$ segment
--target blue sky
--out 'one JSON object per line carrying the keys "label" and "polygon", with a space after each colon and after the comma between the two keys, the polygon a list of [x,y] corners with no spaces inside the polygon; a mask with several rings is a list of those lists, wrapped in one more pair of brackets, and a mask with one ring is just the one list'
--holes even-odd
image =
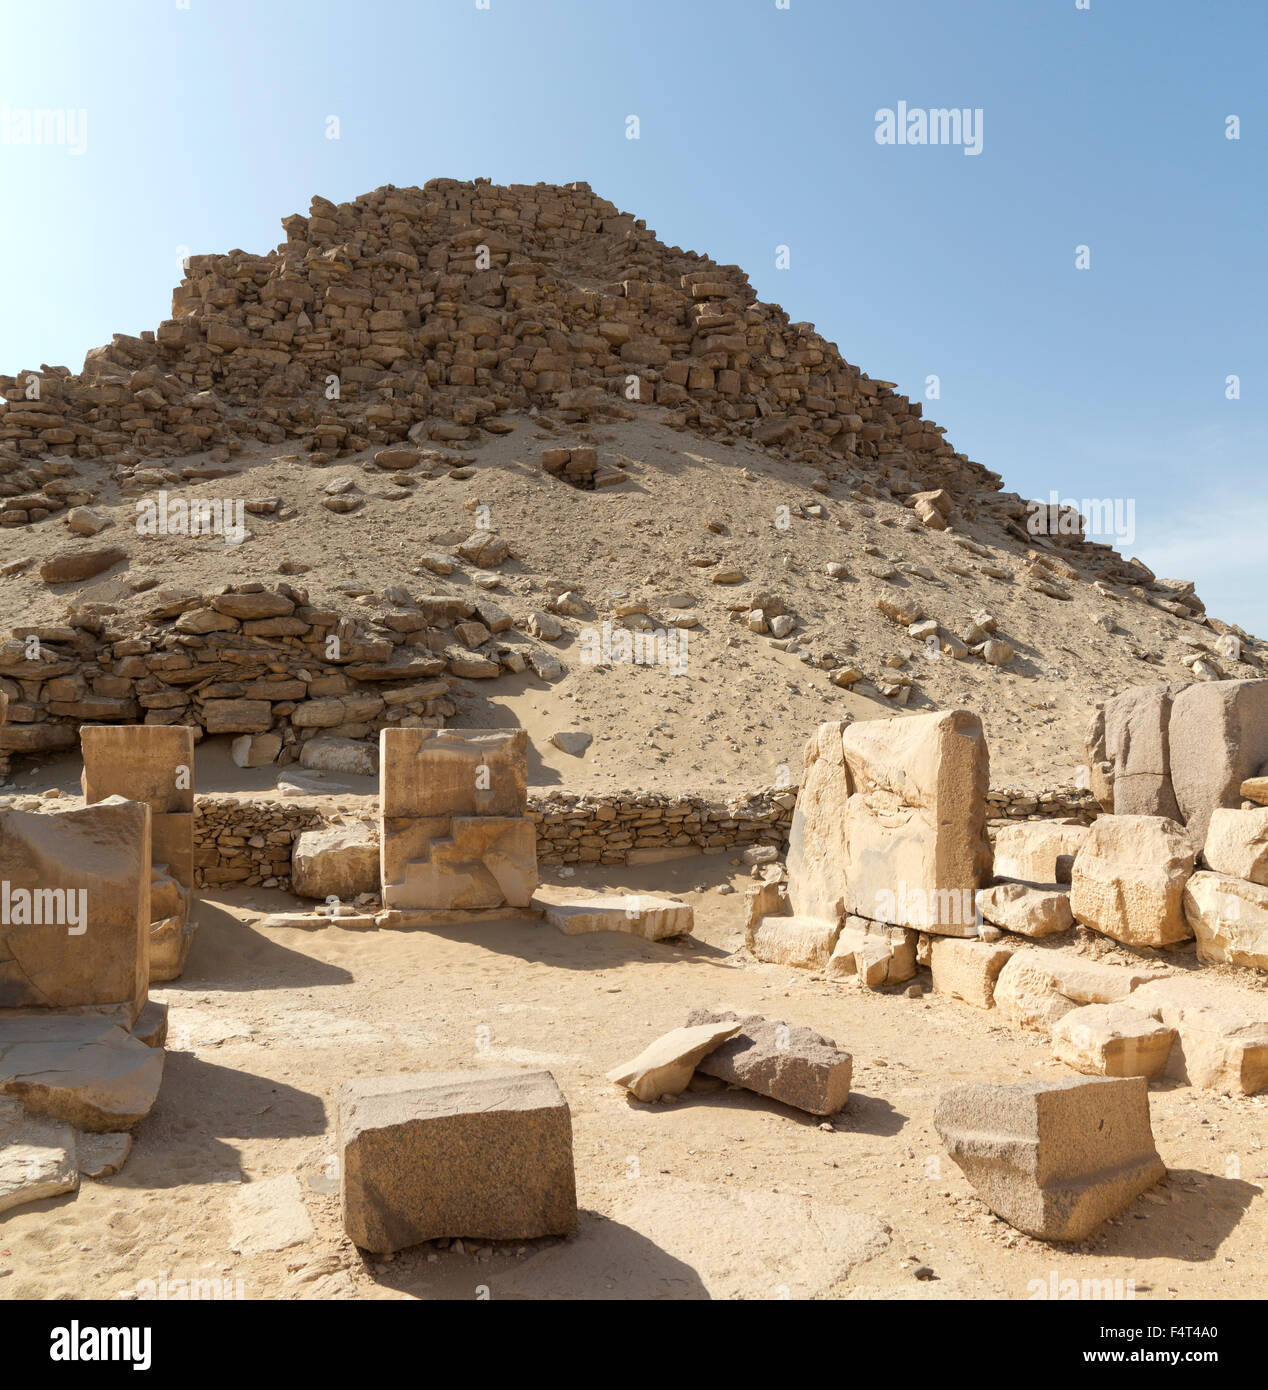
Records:
{"label": "blue sky", "polygon": [[[1267,342],[1265,338],[1268,90],[1263,78],[1268,6],[1254,0],[982,0],[662,0],[358,0],[41,0],[35,8],[9,1],[0,58],[0,370],[82,364],[86,349],[167,318],[183,253],[274,247],[282,215],[305,210],[313,193],[341,201],[385,183],[418,184],[437,176],[519,182],[583,180],[671,242],[746,268],[761,296],[814,323],[854,363],[919,399],[934,374],[942,395],[925,406],[955,444],[1025,496],[1135,499],[1136,537],[1129,549],[1167,577],[1194,578],[1213,613],[1268,634]],[[980,107],[982,148],[877,144],[877,110]],[[19,144],[18,113],[29,109],[86,111],[82,147]],[[1074,268],[1078,245],[1090,248],[1090,270]],[[1240,140],[1225,138],[1228,116],[1240,119]],[[1240,377],[1240,399],[1226,399],[1228,376]],[[627,116],[639,117],[640,139],[626,139]],[[790,268],[775,268],[779,245],[790,248]]]}

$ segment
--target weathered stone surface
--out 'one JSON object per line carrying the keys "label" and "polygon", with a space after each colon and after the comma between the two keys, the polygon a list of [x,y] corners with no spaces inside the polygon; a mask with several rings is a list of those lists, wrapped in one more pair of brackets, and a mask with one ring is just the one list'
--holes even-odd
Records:
{"label": "weathered stone surface", "polygon": [[1173,700],[1184,685],[1153,684],[1131,688],[1109,699],[1094,718],[1088,741],[1087,757],[1092,769],[1093,789],[1105,810],[1124,815],[1165,816],[1177,821],[1182,820],[1171,781],[1169,731]]}
{"label": "weathered stone surface", "polygon": [[1192,934],[1184,916],[1182,904],[1184,887],[1195,866],[1193,846],[1182,827],[1165,817],[1114,814],[1097,819],[1074,863],[1069,903],[1077,921],[1131,946],[1164,946],[1188,939]]}
{"label": "weathered stone surface", "polygon": [[1260,885],[1268,885],[1268,808],[1251,810],[1217,808],[1211,813],[1202,855],[1208,868],[1220,874],[1233,876]]}
{"label": "weathered stone surface", "polygon": [[355,1245],[375,1253],[387,1253],[443,1236],[506,1240],[569,1234],[577,1225],[570,1111],[549,1071],[504,1072],[432,1072],[348,1082],[341,1090],[338,1103],[343,1225]]}
{"label": "weathered stone surface", "polygon": [[824,919],[777,915],[761,918],[747,944],[757,961],[820,970],[827,965],[840,931],[838,926]]}
{"label": "weathered stone surface", "polygon": [[955,936],[975,936],[974,894],[991,873],[991,851],[985,828],[985,798],[989,777],[988,754],[980,720],[966,711],[949,711],[884,721],[857,722],[843,731],[842,743],[850,793],[846,808],[844,876],[847,912],[874,920]]}
{"label": "weathered stone surface", "polygon": [[[149,975],[150,810],[145,804],[115,797],[86,807],[47,813],[0,811],[0,891],[8,894],[7,924],[0,923],[0,1007],[114,1009],[130,1024],[145,1002]],[[19,904],[26,902],[46,920],[18,921]]]}
{"label": "weathered stone surface", "polygon": [[531,905],[542,911],[548,923],[567,935],[612,931],[623,932],[650,940],[659,940],[692,933],[695,915],[691,906],[674,900],[645,894],[583,896],[570,890],[546,889],[534,893]]}
{"label": "weathered stone surface", "polygon": [[930,961],[934,991],[984,1009],[994,1008],[996,981],[1017,948],[1007,944],[935,936],[930,939]]}
{"label": "weathered stone surface", "polygon": [[687,1087],[700,1060],[720,1044],[735,1035],[740,1026],[738,1022],[677,1028],[657,1039],[635,1057],[608,1072],[607,1079],[626,1088],[640,1101],[653,1102],[663,1096],[677,1096]]}
{"label": "weathered stone surface", "polygon": [[163,1050],[146,1046],[110,1021],[86,1016],[50,1015],[0,1018],[0,1093],[16,1097],[29,1113],[59,1118],[82,1130],[98,1132],[130,1129],[148,1113],[156,1098],[163,1073]]}
{"label": "weathered stone surface", "polygon": [[994,991],[995,1004],[1012,1026],[1044,1032],[1079,1004],[1119,1002],[1153,977],[1147,973],[1100,962],[1064,951],[1026,948],[1015,952],[1000,972]]}
{"label": "weathered stone surface", "polygon": [[[524,817],[475,816],[454,818],[448,822],[448,834],[426,838],[425,858],[411,851],[415,848],[399,842],[382,846],[383,902],[387,908],[416,909],[527,907],[537,886],[534,826]],[[385,821],[390,834],[396,835],[396,827]],[[403,850],[407,856],[399,863]]]}
{"label": "weathered stone surface", "polygon": [[86,550],[74,550],[65,552],[42,563],[39,571],[41,579],[48,584],[56,584],[78,582],[91,578],[127,560],[127,552],[119,547],[113,546]]}
{"label": "weathered stone surface", "polygon": [[1268,972],[1268,887],[1225,874],[1200,871],[1192,876],[1186,885],[1183,903],[1186,918],[1197,940],[1198,959],[1212,963],[1228,963]]}
{"label": "weathered stone surface", "polygon": [[377,774],[379,766],[378,750],[372,745],[351,739],[328,737],[316,737],[304,742],[300,755],[300,765],[307,769],[346,775],[373,776]]}
{"label": "weathered stone surface", "polygon": [[905,982],[916,974],[916,932],[912,929],[887,925],[849,916],[840,930],[824,971],[829,979],[854,978],[863,988],[876,989]]}
{"label": "weathered stone surface", "polygon": [[115,1174],[122,1170],[132,1150],[132,1135],[127,1132],[110,1132],[106,1133],[76,1133],[76,1150],[79,1175],[92,1179],[101,1179]]}
{"label": "weathered stone surface", "polygon": [[1244,780],[1240,788],[1240,795],[1243,800],[1250,801],[1262,806],[1268,806],[1268,775],[1258,775]]}
{"label": "weathered stone surface", "polygon": [[982,1199],[1001,1218],[1031,1237],[1056,1242],[1080,1241],[1156,1183],[1166,1171],[1156,1151],[1150,1125],[1147,1084],[1141,1077],[1022,1083],[1008,1086],[966,1085],[944,1092],[937,1103],[934,1124],[947,1150]]}
{"label": "weathered stone surface", "polygon": [[1053,1056],[1080,1072],[1090,1075],[1155,1078],[1163,1074],[1176,1032],[1127,1003],[1087,1005],[1073,1009],[1054,1024],[1052,1031]]}
{"label": "weathered stone surface", "polygon": [[21,1205],[77,1190],[80,1175],[76,1155],[76,1134],[69,1124],[49,1117],[27,1115],[16,1101],[0,1097],[0,1213]]}
{"label": "weathered stone surface", "polygon": [[379,846],[366,827],[343,825],[302,832],[294,843],[292,854],[292,889],[296,896],[313,899],[327,899],[333,897],[346,902],[361,894],[377,892],[379,884]]}
{"label": "weathered stone surface", "polygon": [[113,796],[144,802],[150,807],[150,855],[151,859],[149,973],[150,982],[164,982],[180,977],[197,928],[190,916],[194,883],[194,730],[184,725],[84,725],[80,731],[83,754],[82,788],[86,802],[96,803]]}
{"label": "weathered stone surface", "polygon": [[1190,973],[1153,981],[1134,992],[1132,1006],[1176,1030],[1179,1036],[1171,1051],[1166,1074],[1196,1086],[1231,1094],[1253,1094],[1268,1087],[1268,995],[1221,981],[1203,979]]}
{"label": "weathered stone surface", "polygon": [[695,1009],[688,1016],[687,1027],[725,1023],[739,1023],[741,1031],[705,1057],[697,1067],[701,1072],[813,1114],[828,1115],[838,1112],[848,1102],[853,1058],[833,1042],[803,1027],[790,1027],[782,1022],[755,1015],[740,1016],[734,1013]]}
{"label": "weathered stone surface", "polygon": [[231,746],[231,755],[235,765],[241,768],[250,768],[273,765],[282,749],[282,736],[275,733],[262,734],[244,734],[234,739]]}
{"label": "weathered stone surface", "polygon": [[985,921],[1020,935],[1038,938],[1057,934],[1070,930],[1074,923],[1069,894],[1057,887],[1017,882],[1003,882],[979,891],[977,898],[978,910]]}
{"label": "weathered stone surface", "polygon": [[229,1244],[231,1251],[242,1254],[274,1253],[304,1244],[313,1239],[315,1231],[305,1205],[299,1180],[293,1173],[240,1184],[234,1193]]}
{"label": "weathered stone surface", "polygon": [[1073,859],[1086,840],[1087,826],[1038,821],[1000,827],[994,838],[994,873],[998,878],[1040,884],[1069,883]]}
{"label": "weathered stone surface", "polygon": [[802,783],[794,811],[787,858],[789,881],[788,894],[793,917],[809,919],[819,918],[835,927],[841,922],[846,894],[846,805],[851,793],[841,739],[849,724],[836,722],[822,724],[806,743]]}
{"label": "weathered stone surface", "polygon": [[1218,807],[1235,808],[1240,805],[1242,782],[1258,773],[1268,760],[1268,680],[1199,682],[1184,689],[1174,700],[1169,729],[1172,780],[1180,813],[1196,845],[1205,841],[1210,815]]}

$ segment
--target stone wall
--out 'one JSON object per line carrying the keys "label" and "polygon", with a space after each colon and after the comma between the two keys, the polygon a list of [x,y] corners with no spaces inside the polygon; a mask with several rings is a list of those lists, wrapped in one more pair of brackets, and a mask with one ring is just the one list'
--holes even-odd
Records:
{"label": "stone wall", "polygon": [[1038,791],[1012,786],[991,789],[987,795],[987,812],[988,822],[1001,824],[1019,820],[1076,819],[1082,824],[1091,824],[1102,811],[1091,790],[1078,788],[1070,783],[1053,788]]}
{"label": "stone wall", "polygon": [[[726,800],[673,794],[579,794],[556,790],[529,798],[528,813],[537,826],[537,854],[540,865],[591,864],[622,865],[652,862],[667,857],[771,845],[785,852],[797,793],[795,788],[770,788]],[[282,799],[235,793],[202,793],[195,798],[195,877],[198,887],[211,889],[233,884],[289,889],[293,841],[305,830],[325,824],[361,824],[370,838],[377,838],[377,813],[371,797],[355,802],[325,798]],[[1091,795],[1073,788],[1027,793],[1013,787],[989,792],[988,813],[1006,820],[1077,817],[1089,824],[1098,809],[1084,801]],[[74,798],[0,797],[0,809],[65,810]]]}

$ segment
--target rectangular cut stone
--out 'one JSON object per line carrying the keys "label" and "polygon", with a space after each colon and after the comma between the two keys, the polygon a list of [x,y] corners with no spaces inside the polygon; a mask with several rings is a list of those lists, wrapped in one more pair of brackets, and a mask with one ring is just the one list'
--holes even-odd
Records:
{"label": "rectangular cut stone", "polygon": [[380,734],[381,808],[383,817],[524,816],[527,804],[527,736],[524,730],[467,731],[444,729],[383,729]]}
{"label": "rectangular cut stone", "polygon": [[1211,814],[1216,807],[1239,808],[1242,782],[1260,772],[1268,760],[1268,680],[1256,680],[1199,682],[1184,689],[1173,701],[1169,730],[1171,776],[1179,811],[1196,844],[1204,843]]}
{"label": "rectangular cut stone", "polygon": [[1128,689],[1109,699],[1094,717],[1087,741],[1087,757],[1092,770],[1092,789],[1105,810],[1121,814],[1166,816],[1181,820],[1171,779],[1169,729],[1174,697],[1184,689],[1184,685],[1150,684]]}
{"label": "rectangular cut stone", "polygon": [[687,1019],[686,1027],[738,1022],[741,1031],[699,1061],[698,1071],[816,1115],[831,1115],[842,1109],[848,1100],[853,1058],[833,1042],[803,1027],[791,1028],[782,1022],[754,1015],[741,1016],[734,1013],[694,1009]]}
{"label": "rectangular cut stone", "polygon": [[787,862],[789,878],[788,895],[794,917],[806,919],[819,918],[835,926],[842,920],[846,895],[846,804],[851,793],[841,740],[848,726],[844,721],[822,724],[805,744],[803,776],[789,835]]}
{"label": "rectangular cut stone", "polygon": [[760,920],[751,936],[748,948],[757,960],[769,963],[819,969],[827,965],[841,929],[836,924],[822,919],[791,916],[767,916]]}
{"label": "rectangular cut stone", "polygon": [[1194,868],[1194,849],[1185,831],[1178,823],[1165,817],[1112,814],[1098,818],[1074,861],[1069,905],[1077,921],[1127,945],[1162,947],[1188,939],[1193,935],[1183,912],[1184,887]]}
{"label": "rectangular cut stone", "polygon": [[991,875],[992,854],[985,827],[985,800],[989,779],[989,758],[980,719],[967,711],[953,711],[855,723],[843,730],[842,743],[850,793],[845,810],[844,870],[846,910],[853,915],[936,933],[965,937],[976,935],[975,892]]}
{"label": "rectangular cut stone", "polygon": [[86,802],[97,802],[113,795],[147,803],[156,816],[165,813],[194,813],[194,730],[188,726],[132,725],[82,725],[80,731],[83,765],[82,787]]}
{"label": "rectangular cut stone", "polygon": [[1056,1082],[1028,1082],[1012,1085],[965,1085],[948,1090],[938,1099],[934,1123],[947,1151],[991,1210],[1017,1229],[1037,1239],[1062,1242],[1082,1240],[1166,1175],[1151,1132],[1147,1085],[1143,1078],[1071,1078]]}
{"label": "rectangular cut stone", "polygon": [[1187,920],[1197,939],[1197,954],[1200,960],[1213,964],[1226,963],[1268,972],[1268,887],[1223,873],[1197,872],[1187,881],[1184,896],[1184,909]]}
{"label": "rectangular cut stone", "polygon": [[347,1235],[358,1247],[381,1255],[437,1238],[520,1240],[571,1233],[578,1222],[569,1107],[548,1071],[435,1072],[351,1081],[341,1088],[338,1105],[342,1220]]}
{"label": "rectangular cut stone", "polygon": [[1268,1087],[1268,995],[1221,981],[1208,980],[1184,974],[1153,981],[1134,992],[1131,1005],[1177,1031],[1178,1039],[1171,1051],[1166,1074],[1194,1085],[1230,1094],[1254,1094]]}
{"label": "rectangular cut stone", "polygon": [[1117,1077],[1136,1076],[1153,1079],[1163,1074],[1176,1032],[1128,1004],[1094,1004],[1075,1008],[1054,1025],[1052,1033],[1053,1056],[1082,1073]]}
{"label": "rectangular cut stone", "polygon": [[567,935],[617,931],[649,939],[659,940],[692,933],[695,913],[690,905],[646,894],[598,895],[584,897],[574,892],[549,889],[533,895],[532,906],[541,910],[547,923]]}
{"label": "rectangular cut stone", "polygon": [[428,859],[411,859],[405,866],[402,880],[383,884],[384,907],[402,909],[527,907],[537,886],[535,826],[525,817],[455,817],[450,824],[450,837],[430,840]]}
{"label": "rectangular cut stone", "polygon": [[1016,948],[1012,945],[934,936],[930,941],[930,961],[934,991],[987,1010],[993,1007],[996,981]]}
{"label": "rectangular cut stone", "polygon": [[[149,970],[150,809],[145,804],[115,797],[79,809],[46,813],[0,811],[0,1008],[73,1009],[83,1012],[118,1012],[130,1025],[146,1001]],[[46,917],[44,922],[21,921],[23,904],[29,903]],[[70,935],[69,909],[83,903],[86,913]],[[49,924],[47,914],[62,918]]]}
{"label": "rectangular cut stone", "polygon": [[995,1004],[1013,1026],[1047,1033],[1056,1022],[1080,1004],[1120,1002],[1154,977],[1147,973],[1062,951],[1027,948],[1015,952],[999,974],[994,991]]}
{"label": "rectangular cut stone", "polygon": [[82,782],[85,800],[94,803],[108,796],[124,796],[150,805],[151,887],[150,981],[163,982],[179,977],[192,943],[194,926],[189,917],[194,884],[194,730],[184,726],[84,726],[80,730],[84,760]]}
{"label": "rectangular cut stone", "polygon": [[1050,822],[1023,822],[1000,827],[994,838],[994,872],[997,878],[1015,880],[1038,884],[1069,883],[1073,858],[1086,840],[1088,827]]}

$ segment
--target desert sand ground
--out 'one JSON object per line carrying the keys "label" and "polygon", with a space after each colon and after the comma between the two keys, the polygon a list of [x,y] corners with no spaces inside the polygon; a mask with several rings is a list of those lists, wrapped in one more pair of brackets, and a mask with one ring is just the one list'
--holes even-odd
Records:
{"label": "desert sand ground", "polygon": [[[201,926],[183,979],[153,992],[171,1005],[168,1063],[161,1093],[121,1174],[0,1217],[0,1298],[132,1297],[181,1290],[178,1280],[216,1280],[214,1295],[262,1299],[1039,1298],[1072,1278],[1135,1299],[1256,1297],[1268,1272],[1268,1097],[1228,1099],[1166,1082],[1149,1087],[1155,1136],[1170,1176],[1080,1247],[1051,1247],[1025,1237],[991,1215],[944,1153],[930,1122],[937,1093],[955,1082],[1060,1077],[1042,1038],[998,1027],[995,1015],[931,994],[871,993],[743,956],[740,902],[747,873],[730,857],[710,856],[642,868],[546,872],[543,880],[618,891],[672,891],[696,908],[696,937],[657,944],[615,934],[568,938],[542,923],[517,922],[443,931],[257,930],[254,919],[293,900],[259,888],[205,896],[198,909]],[[335,1093],[343,1079],[423,1068],[549,1067],[571,1104],[581,1222],[574,1238],[492,1246],[419,1247],[384,1261],[360,1254],[341,1233],[334,1162]],[[740,1090],[689,1091],[674,1104],[640,1104],[603,1078],[605,1071],[684,1019],[694,1005],[732,1007],[811,1026],[854,1054],[854,1091],[845,1111],[825,1122]]]}

